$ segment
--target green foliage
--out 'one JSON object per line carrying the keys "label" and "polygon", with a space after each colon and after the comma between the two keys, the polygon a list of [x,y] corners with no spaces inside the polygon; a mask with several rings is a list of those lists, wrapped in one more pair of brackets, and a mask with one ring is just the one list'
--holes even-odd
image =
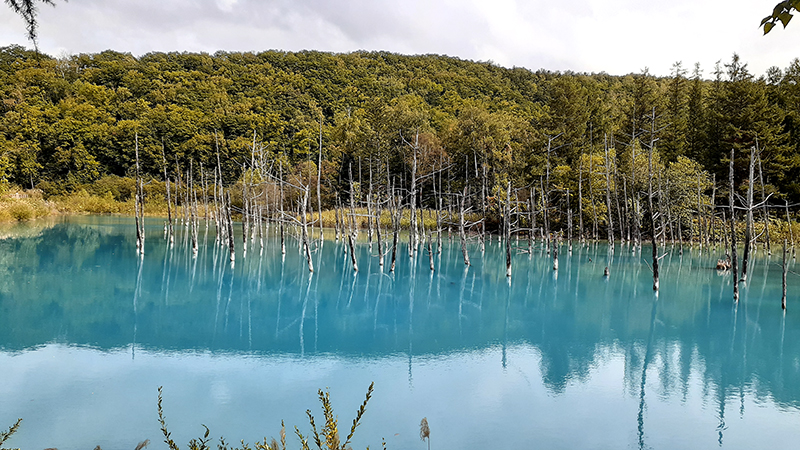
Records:
{"label": "green foliage", "polygon": [[[341,442],[338,427],[338,419],[334,412],[328,391],[319,390],[318,395],[322,405],[325,424],[321,429],[317,430],[314,417],[309,409],[307,413],[312,430],[311,435],[318,450],[347,450],[357,428],[360,424],[373,391],[374,383],[371,383],[367,391],[366,397],[360,406],[352,423],[349,433],[344,442]],[[164,439],[170,450],[179,450],[178,446],[171,438],[171,434],[168,430],[162,406],[162,387],[158,387],[158,418]],[[269,440],[265,438],[261,441],[254,444],[254,450],[286,450],[286,435],[285,426],[282,420],[280,435],[280,446],[274,438]],[[202,424],[205,431],[203,437],[192,439],[188,446],[189,450],[211,450],[209,445],[211,441],[209,428]],[[222,436],[218,445],[218,450],[250,450],[250,446],[242,441],[241,448],[230,448]],[[302,434],[299,428],[295,427],[295,432],[300,440],[302,450],[309,450],[308,438]]]}
{"label": "green foliage", "polygon": [[6,450],[8,449],[2,449],[3,444],[17,431],[22,421],[20,417],[15,424],[11,426],[7,431],[0,432],[0,449]]}
{"label": "green foliage", "polygon": [[[747,175],[749,147],[759,145],[765,183],[795,203],[800,195],[800,61],[759,79],[737,55],[714,69],[712,80],[704,80],[698,65],[689,78],[681,63],[674,64],[671,76],[663,79],[646,71],[619,77],[602,74],[554,73],[505,68],[435,55],[406,56],[382,52],[335,54],[308,51],[245,53],[152,53],[139,57],[112,51],[53,59],[14,46],[0,48],[0,182],[40,189],[46,198],[67,199],[67,210],[126,212],[132,189],[135,136],[138,140],[141,170],[146,181],[146,208],[152,212],[165,206],[164,172],[174,184],[180,176],[184,187],[189,166],[196,186],[212,181],[219,156],[222,184],[233,189],[234,204],[241,205],[242,182],[266,184],[273,202],[276,176],[294,185],[311,185],[311,204],[317,209],[318,158],[321,153],[321,209],[349,203],[351,170],[357,206],[364,206],[371,169],[379,185],[372,192],[385,198],[390,183],[408,204],[413,160],[417,157],[418,207],[431,208],[437,202],[432,190],[450,190],[443,198],[453,206],[455,192],[467,191],[471,207],[497,214],[495,197],[501,197],[509,181],[514,188],[531,189],[550,173],[551,207],[564,209],[567,188],[573,210],[581,171],[582,178],[583,219],[607,219],[606,186],[614,206],[631,204],[642,198],[646,189],[645,149],[655,145],[657,174],[683,157],[700,164],[700,169],[720,180],[726,179],[729,150],[735,148],[734,169],[739,188]],[[286,189],[285,209],[295,209],[299,189]]]}
{"label": "green foliage", "polygon": [[777,4],[774,8],[772,13],[761,20],[761,27],[763,27],[765,35],[771,31],[779,21],[783,26],[785,28],[791,20],[793,16],[792,12],[800,9],[800,0],[784,0]]}

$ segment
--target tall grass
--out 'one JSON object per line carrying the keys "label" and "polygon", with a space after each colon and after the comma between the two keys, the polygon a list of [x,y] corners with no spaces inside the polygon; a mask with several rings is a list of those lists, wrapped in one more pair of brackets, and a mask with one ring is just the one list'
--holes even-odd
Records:
{"label": "tall grass", "polygon": [[[11,426],[8,430],[0,433],[0,449],[2,449],[3,444],[17,431],[22,421],[20,417],[15,424]],[[15,449],[18,450],[20,449]]]}
{"label": "tall grass", "polygon": [[[318,430],[311,410],[306,411],[311,427],[310,435],[306,437],[295,425],[295,432],[299,439],[302,450],[310,450],[309,437],[313,440],[313,444],[317,450],[346,450],[351,449],[349,445],[366,411],[366,407],[372,395],[374,383],[371,383],[367,391],[366,397],[357,411],[348,434],[343,443],[340,436],[338,426],[338,418],[334,412],[328,391],[319,390],[318,395],[323,409],[324,426]],[[241,447],[229,447],[228,443],[221,436],[217,445],[217,450],[286,450],[286,439],[285,424],[281,421],[280,444],[273,438],[269,440],[265,438],[261,441],[255,443],[253,447],[241,440]],[[179,446],[171,438],[171,434],[168,429],[162,405],[162,387],[158,387],[158,418],[166,443],[170,450],[179,450]],[[209,428],[202,424],[205,431],[202,437],[193,439],[188,444],[188,450],[211,450],[210,444],[212,440]],[[382,446],[385,448],[385,441]]]}
{"label": "tall grass", "polygon": [[31,191],[11,190],[0,196],[0,222],[5,222],[24,221],[52,215],[56,210],[53,204],[44,200],[39,191]]}

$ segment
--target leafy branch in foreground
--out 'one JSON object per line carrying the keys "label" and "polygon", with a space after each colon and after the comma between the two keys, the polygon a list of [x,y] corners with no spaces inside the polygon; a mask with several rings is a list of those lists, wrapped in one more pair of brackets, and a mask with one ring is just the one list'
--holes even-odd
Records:
{"label": "leafy branch in foreground", "polygon": [[[349,445],[359,424],[366,410],[366,406],[372,396],[374,383],[370,383],[365,399],[360,406],[352,423],[350,431],[344,443],[341,443],[338,428],[338,420],[334,413],[330,399],[329,391],[318,390],[318,395],[323,408],[325,423],[324,427],[318,431],[311,410],[306,410],[312,429],[312,437],[318,450],[343,450],[350,449]],[[268,441],[266,437],[260,442],[256,442],[253,448],[241,440],[241,447],[229,447],[222,436],[217,446],[218,450],[286,450],[286,440],[285,423],[281,421],[280,444],[274,438]],[[171,434],[168,430],[162,409],[162,387],[158,387],[158,416],[165,442],[171,450],[179,450],[178,446],[171,438]],[[204,425],[205,432],[202,438],[191,440],[188,446],[189,450],[210,450],[210,429]],[[299,439],[303,450],[310,450],[308,440],[295,425],[295,432]],[[385,441],[382,446],[385,450]]]}
{"label": "leafy branch in foreground", "polygon": [[764,18],[761,22],[765,35],[770,32],[779,21],[783,26],[785,28],[791,20],[793,16],[792,12],[797,11],[800,6],[800,0],[785,0],[778,3],[774,8],[772,14]]}
{"label": "leafy branch in foreground", "polygon": [[[330,395],[329,391],[318,390],[318,395],[323,408],[323,415],[325,419],[325,426],[318,432],[316,427],[314,418],[310,410],[305,411],[308,417],[312,428],[312,436],[317,449],[338,450],[346,450],[366,410],[366,406],[372,395],[374,385],[374,381],[369,387],[365,398],[358,410],[356,416],[353,420],[350,431],[344,443],[341,443],[338,428],[338,419],[334,414],[330,399]],[[295,426],[295,431],[301,442],[302,450],[309,450],[308,440]],[[320,435],[320,431],[324,441],[324,447]]]}
{"label": "leafy branch in foreground", "polygon": [[21,418],[16,421],[17,422],[6,431],[0,433],[0,450],[3,450],[2,447],[6,440],[8,440],[18,429],[21,423],[22,419]]}

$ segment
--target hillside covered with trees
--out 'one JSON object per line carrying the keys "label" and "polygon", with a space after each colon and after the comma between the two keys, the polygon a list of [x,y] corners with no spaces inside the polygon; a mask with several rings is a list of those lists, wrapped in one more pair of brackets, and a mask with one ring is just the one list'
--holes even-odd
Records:
{"label": "hillside covered with trees", "polygon": [[[405,192],[404,201],[426,209],[458,204],[455,194],[464,196],[477,209],[500,211],[508,184],[541,215],[553,208],[552,220],[585,234],[617,227],[617,235],[630,237],[635,224],[639,227],[648,188],[648,156],[652,148],[652,168],[661,203],[669,205],[670,221],[692,228],[692,217],[727,203],[730,154],[733,148],[736,188],[744,195],[748,186],[751,149],[756,148],[755,195],[778,205],[800,201],[800,60],[756,78],[736,55],[706,72],[675,63],[671,77],[659,78],[644,72],[625,76],[539,72],[434,55],[408,56],[378,52],[341,54],[269,51],[260,53],[151,53],[138,58],[113,51],[54,58],[15,46],[0,48],[0,151],[0,177],[7,184],[43,190],[45,197],[108,183],[109,178],[133,176],[137,138],[142,174],[154,183],[186,176],[190,166],[197,185],[212,182],[219,164],[223,185],[239,184],[249,169],[305,179],[309,185],[315,184],[321,158],[321,209],[350,201],[365,202],[369,177]],[[118,200],[126,200],[133,192],[109,188]],[[319,205],[313,188],[309,204]],[[413,196],[408,186],[419,184]]]}

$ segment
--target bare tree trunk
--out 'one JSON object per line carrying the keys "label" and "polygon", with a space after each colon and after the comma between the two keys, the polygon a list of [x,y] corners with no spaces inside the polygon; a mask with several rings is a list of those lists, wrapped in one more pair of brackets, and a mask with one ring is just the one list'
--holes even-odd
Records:
{"label": "bare tree trunk", "polygon": [[421,220],[421,227],[423,238],[426,239],[426,248],[428,253],[430,269],[433,273],[434,269],[434,261],[432,247],[432,234],[430,230],[426,230],[425,222],[424,217],[424,209],[420,212]]}
{"label": "bare tree trunk", "polygon": [[550,228],[549,225],[549,207],[547,199],[546,189],[543,183],[541,187],[542,191],[542,195],[541,193],[543,203],[542,208],[544,227],[544,237],[545,241],[546,251],[549,254],[551,250]]}
{"label": "bare tree trunk", "polygon": [[731,263],[731,255],[730,251],[731,247],[729,245],[729,233],[727,230],[728,224],[724,208],[721,210],[722,216],[722,227],[721,231],[723,236],[723,243],[725,250],[727,259],[729,264]]}
{"label": "bare tree trunk", "polygon": [[230,256],[230,261],[233,263],[235,259],[235,249],[233,232],[232,221],[231,205],[230,190],[224,194],[226,194],[227,213],[228,241]]}
{"label": "bare tree trunk", "polygon": [[567,216],[568,243],[568,253],[571,254],[572,252],[572,235],[573,223],[572,210],[570,206],[570,190],[568,189],[566,190]]}
{"label": "bare tree trunk", "polygon": [[763,202],[762,209],[762,215],[764,223],[766,244],[767,251],[768,255],[771,255],[771,243],[769,225],[769,213],[767,207],[765,190],[762,167],[760,153],[759,151],[758,156],[758,160],[759,178],[761,190],[761,201]]}
{"label": "bare tree trunk", "polygon": [[656,234],[656,216],[654,211],[653,198],[653,182],[652,163],[653,143],[651,142],[648,159],[648,197],[650,217],[651,227],[652,266],[653,272],[653,290],[657,292],[659,289],[659,260],[657,255]]}
{"label": "bare tree trunk", "polygon": [[166,162],[164,147],[162,141],[162,158],[164,166],[164,175],[166,187],[167,204],[168,214],[168,235],[169,243],[172,244],[174,243],[173,226],[171,204],[170,181],[168,176],[167,167],[167,160]]}
{"label": "bare tree trunk", "polygon": [[782,308],[785,312],[786,308],[787,286],[787,268],[788,270],[787,261],[787,241],[788,240],[784,239],[783,246],[783,254],[782,277]]}
{"label": "bare tree trunk", "polygon": [[200,163],[201,171],[201,183],[203,187],[202,196],[203,203],[204,207],[204,216],[206,231],[209,226],[209,213],[207,197],[207,179],[202,162]]}
{"label": "bare tree trunk", "polygon": [[791,241],[792,252],[793,256],[795,255],[794,250],[795,245],[793,235],[793,229],[789,213],[789,207],[788,200],[785,200],[785,204],[787,221],[787,225],[789,229],[789,233]]}
{"label": "bare tree trunk", "polygon": [[717,190],[716,181],[716,174],[712,174],[712,189],[711,212],[711,216],[710,233],[708,234],[709,242],[714,241],[716,246],[717,239],[716,235],[716,211],[715,213],[716,205],[716,188]]}
{"label": "bare tree trunk", "polygon": [[[482,175],[481,188],[481,217],[485,220],[481,223],[481,227],[479,237],[480,248],[482,255],[485,251],[486,230],[487,200],[487,183],[486,164],[482,161],[481,170]],[[477,169],[477,153],[475,157],[476,171],[476,177],[478,176]]]}
{"label": "bare tree trunk", "polygon": [[[384,266],[384,248],[382,238],[380,219],[382,214],[380,198],[376,203],[376,207],[375,226],[377,241],[379,266],[382,267]],[[387,187],[387,193],[388,191],[388,185]]]}
{"label": "bare tree trunk", "polygon": [[349,168],[350,194],[350,206],[351,214],[350,225],[348,235],[348,244],[350,251],[351,263],[355,272],[359,271],[356,257],[354,250],[354,244],[353,239],[355,231],[354,229],[357,228],[355,213],[355,194],[352,173],[352,168],[350,165]]}
{"label": "bare tree trunk", "polygon": [[590,197],[590,201],[592,206],[593,218],[593,223],[592,221],[593,228],[592,232],[593,238],[596,242],[598,235],[598,223],[597,212],[595,203],[595,199],[593,193],[593,154],[592,152],[590,160],[589,185]]}
{"label": "bare tree trunk", "polygon": [[701,187],[701,176],[698,171],[697,178],[697,215],[697,219],[698,239],[701,249],[703,245],[703,227],[702,210]]}
{"label": "bare tree trunk", "polygon": [[610,161],[607,140],[604,144],[605,151],[606,179],[606,193],[607,215],[608,228],[607,233],[609,246],[609,250],[613,252],[614,240],[613,217],[613,211],[611,199]]}
{"label": "bare tree trunk", "polygon": [[417,167],[417,153],[419,142],[419,132],[417,131],[415,142],[412,146],[412,170],[411,175],[410,200],[410,206],[411,210],[410,215],[409,240],[409,257],[413,259],[417,246],[417,231],[416,201],[417,189],[416,185],[417,181],[416,177]]}
{"label": "bare tree trunk", "polygon": [[534,236],[535,218],[534,205],[535,187],[532,185],[529,191],[529,220],[528,241],[528,251],[529,255],[532,255],[533,247]]}
{"label": "bare tree trunk", "polygon": [[302,202],[301,214],[302,236],[303,247],[306,258],[309,271],[313,273],[314,271],[309,242],[308,224],[307,215],[307,207],[309,199],[309,186],[306,184]]}
{"label": "bare tree trunk", "polygon": [[219,175],[219,185],[222,186],[222,181],[221,166],[219,154],[219,145],[216,132],[214,132],[217,163],[217,167],[215,168],[214,193],[215,210],[216,240],[221,241],[223,232],[221,228],[221,210],[218,202],[217,175]]}
{"label": "bare tree trunk", "polygon": [[465,185],[461,199],[459,213],[459,231],[461,244],[461,248],[464,260],[465,265],[468,266],[470,265],[470,261],[466,243],[465,216],[465,203],[467,195],[467,189],[466,185]]}
{"label": "bare tree trunk", "polygon": [[507,184],[507,193],[505,209],[504,220],[505,247],[506,253],[506,276],[511,278],[512,272],[511,245],[511,224],[512,226],[511,217],[511,183],[510,180]]}
{"label": "bare tree trunk", "polygon": [[368,246],[371,253],[373,244],[373,236],[374,232],[372,216],[373,217],[372,200],[373,196],[372,163],[370,158],[369,163],[369,185],[367,199],[367,207],[368,217],[367,221],[368,225]]}
{"label": "bare tree trunk", "polygon": [[744,247],[742,265],[742,269],[741,282],[746,282],[747,278],[748,266],[752,240],[753,236],[753,189],[754,173],[755,151],[755,147],[751,147],[747,199],[746,222]]}
{"label": "bare tree trunk", "polygon": [[[623,214],[622,209],[620,204],[618,192],[616,192],[616,187],[619,183],[618,168],[618,163],[617,159],[616,152],[613,158],[614,164],[615,193],[614,198],[616,206],[619,222],[619,226],[620,238],[624,240],[625,239],[624,235],[626,224],[629,221],[623,219]],[[630,228],[628,225],[627,229],[628,241],[630,241]]]}
{"label": "bare tree trunk", "polygon": [[553,270],[556,271],[559,269],[559,257],[558,246],[558,242],[556,241],[553,246]]}
{"label": "bare tree trunk", "polygon": [[582,191],[583,165],[583,154],[581,149],[579,169],[578,190],[578,207],[579,223],[578,238],[581,243],[585,242],[584,241],[584,234],[583,211]]}
{"label": "bare tree trunk", "polygon": [[[633,242],[632,239],[635,239],[635,233],[633,237],[631,231],[633,227],[632,224],[633,218],[630,210],[634,209],[633,208],[632,201],[629,202],[629,198],[628,194],[626,178],[623,175],[622,180],[623,187],[624,211],[625,217],[626,219],[627,239],[629,243]],[[636,246],[634,242],[634,250]],[[628,207],[630,202],[630,208]]]}
{"label": "bare tree trunk", "polygon": [[393,235],[391,258],[390,272],[394,272],[396,260],[398,238],[400,227],[401,213],[395,197],[394,189],[392,189],[392,199],[391,203],[392,211]]}
{"label": "bare tree trunk", "polygon": [[730,190],[729,197],[729,204],[731,217],[730,222],[731,246],[731,260],[733,287],[733,291],[734,301],[738,303],[739,297],[738,259],[737,250],[735,224],[734,192],[735,188],[734,181],[734,150],[732,147],[731,151],[729,173]]}
{"label": "bare tree trunk", "polygon": [[137,245],[137,249],[140,254],[144,256],[145,240],[145,234],[143,220],[144,200],[142,179],[140,173],[138,139],[138,131],[135,135],[135,148],[136,170],[135,214]]}
{"label": "bare tree trunk", "polygon": [[[243,201],[242,211],[243,249],[243,258],[246,258],[249,226],[249,210],[247,174],[245,165],[243,163],[242,167],[243,171],[242,184],[242,203]],[[254,144],[255,142],[255,132],[254,134]],[[305,218],[303,218],[304,222]]]}
{"label": "bare tree trunk", "polygon": [[[671,209],[669,204],[665,200],[665,195],[660,195],[658,200],[659,210],[659,216],[661,224],[662,236],[662,244],[665,244],[667,223],[665,221],[665,216],[671,217]],[[658,174],[658,191],[661,193],[665,192],[662,186],[662,177],[660,171]],[[669,225],[672,238],[673,228],[674,228],[670,220]],[[680,233],[679,239],[681,239],[681,251],[682,249],[682,233]],[[667,180],[667,192],[669,189],[669,180]],[[680,218],[678,218],[679,224],[680,226]]]}
{"label": "bare tree trunk", "polygon": [[280,230],[281,252],[284,256],[286,252],[285,241],[285,230],[284,223],[285,219],[284,206],[284,185],[282,173],[282,161],[279,161],[279,176],[280,194],[279,203],[280,201],[279,210],[280,214],[279,225]]}
{"label": "bare tree trunk", "polygon": [[318,161],[317,168],[317,183],[316,187],[318,204],[318,218],[320,230],[320,242],[324,241],[324,229],[322,217],[321,192],[322,153],[322,116],[320,116],[319,143]]}
{"label": "bare tree trunk", "polygon": [[712,174],[711,185],[711,199],[710,212],[711,218],[710,223],[708,227],[708,233],[706,233],[706,238],[708,239],[708,243],[714,242],[714,246],[716,247],[717,237],[716,222],[717,216],[716,212],[717,204],[717,174]]}
{"label": "bare tree trunk", "polygon": [[198,251],[197,234],[196,200],[193,176],[193,160],[190,160],[190,169],[189,176],[187,179],[187,186],[189,191],[190,201],[190,223],[192,239],[192,252],[194,257],[196,257]]}

